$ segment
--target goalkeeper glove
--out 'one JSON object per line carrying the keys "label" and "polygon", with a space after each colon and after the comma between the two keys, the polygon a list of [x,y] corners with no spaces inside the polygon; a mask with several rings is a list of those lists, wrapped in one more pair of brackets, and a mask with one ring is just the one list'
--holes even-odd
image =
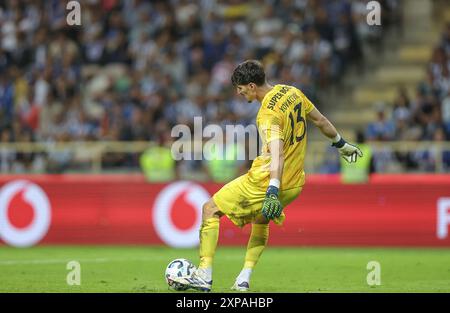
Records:
{"label": "goalkeeper glove", "polygon": [[348,163],[356,162],[358,156],[361,157],[363,156],[362,152],[357,146],[347,143],[343,138],[338,135],[339,136],[339,140],[338,141],[333,143],[332,146],[338,148],[340,154]]}
{"label": "goalkeeper glove", "polygon": [[262,214],[265,218],[269,220],[272,219],[279,217],[281,214],[283,209],[281,203],[278,198],[278,188],[274,186],[270,185],[269,185],[268,189],[267,189],[265,198],[263,204],[262,210]]}

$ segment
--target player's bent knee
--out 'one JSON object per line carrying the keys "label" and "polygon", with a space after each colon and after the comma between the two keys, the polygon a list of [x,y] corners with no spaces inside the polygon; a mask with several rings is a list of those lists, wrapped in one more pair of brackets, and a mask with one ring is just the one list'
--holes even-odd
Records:
{"label": "player's bent knee", "polygon": [[211,198],[203,205],[202,210],[202,220],[206,220],[210,218],[216,217],[219,218],[224,215],[222,214],[219,209],[214,202],[212,198]]}

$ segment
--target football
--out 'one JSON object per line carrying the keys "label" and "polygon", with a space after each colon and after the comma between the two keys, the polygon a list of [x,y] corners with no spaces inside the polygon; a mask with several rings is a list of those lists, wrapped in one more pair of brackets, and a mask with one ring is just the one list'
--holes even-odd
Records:
{"label": "football", "polygon": [[170,289],[176,290],[178,291],[187,289],[187,288],[176,283],[173,278],[178,277],[188,277],[192,275],[196,269],[196,266],[189,260],[181,258],[171,261],[167,266],[165,272],[165,278],[168,285]]}

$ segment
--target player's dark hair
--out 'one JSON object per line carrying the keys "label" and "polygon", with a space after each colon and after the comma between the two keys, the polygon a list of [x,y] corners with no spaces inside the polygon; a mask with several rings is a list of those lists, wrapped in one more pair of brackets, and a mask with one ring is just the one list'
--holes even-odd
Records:
{"label": "player's dark hair", "polygon": [[232,84],[235,86],[240,85],[246,85],[250,83],[254,83],[258,86],[262,86],[265,82],[265,74],[264,69],[262,65],[259,61],[253,60],[248,60],[239,64],[235,69],[231,77]]}

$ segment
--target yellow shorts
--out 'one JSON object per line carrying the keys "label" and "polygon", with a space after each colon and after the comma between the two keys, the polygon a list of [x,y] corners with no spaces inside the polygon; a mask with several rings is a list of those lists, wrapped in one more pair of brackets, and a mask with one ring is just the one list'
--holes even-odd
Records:
{"label": "yellow shorts", "polygon": [[[249,182],[248,174],[245,174],[224,185],[218,192],[213,195],[213,199],[219,210],[227,216],[236,226],[241,227],[253,221],[261,213],[263,201],[265,197],[267,186],[258,186]],[[296,198],[300,193],[302,188],[301,186],[285,190],[280,190],[279,194],[279,198],[284,208]],[[280,226],[285,218],[284,211],[281,216],[273,221]]]}

